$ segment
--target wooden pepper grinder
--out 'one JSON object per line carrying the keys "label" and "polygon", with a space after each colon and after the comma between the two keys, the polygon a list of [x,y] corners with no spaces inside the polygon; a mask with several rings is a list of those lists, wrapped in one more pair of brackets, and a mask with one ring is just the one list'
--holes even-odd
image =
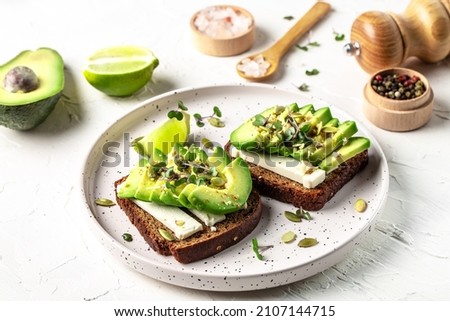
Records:
{"label": "wooden pepper grinder", "polygon": [[345,45],[344,49],[347,54],[355,56],[358,62],[365,71],[371,73],[384,68],[399,66],[408,58],[415,56],[425,62],[434,63],[445,59],[450,53],[450,0],[412,0],[402,15],[377,11],[370,11],[362,14],[354,21],[351,31],[351,43]]}

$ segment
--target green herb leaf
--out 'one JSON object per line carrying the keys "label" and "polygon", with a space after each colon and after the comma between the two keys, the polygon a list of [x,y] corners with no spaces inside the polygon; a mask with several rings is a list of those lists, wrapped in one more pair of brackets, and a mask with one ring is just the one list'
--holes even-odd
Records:
{"label": "green herb leaf", "polygon": [[216,115],[218,117],[222,117],[222,114],[218,106],[214,106],[213,109],[214,115]]}
{"label": "green herb leaf", "polygon": [[176,113],[178,113],[174,110],[170,110],[167,115],[169,117],[167,118],[172,118],[176,117]]}
{"label": "green herb leaf", "polygon": [[299,90],[304,92],[309,91],[309,85],[308,85],[305,83],[301,84],[298,88]]}
{"label": "green herb leaf", "polygon": [[175,118],[179,121],[181,121],[183,119],[184,115],[182,112],[178,111],[175,113]]}
{"label": "green herb leaf", "polygon": [[308,46],[319,47],[320,45],[320,43],[316,41],[312,42],[310,42],[309,41]]}
{"label": "green herb leaf", "polygon": [[188,109],[180,99],[177,103],[179,109],[185,111],[189,110]]}
{"label": "green herb leaf", "polygon": [[340,34],[335,32],[335,40],[338,41],[343,41],[345,38],[345,34]]}
{"label": "green herb leaf", "polygon": [[288,20],[289,21],[294,19],[294,17],[290,15],[288,16],[283,17],[283,19]]}
{"label": "green herb leaf", "polygon": [[315,68],[311,70],[307,70],[306,69],[305,74],[309,76],[315,75],[318,75],[319,74],[319,70]]}
{"label": "green herb leaf", "polygon": [[198,113],[194,113],[196,114],[193,114],[194,119],[197,120],[201,120],[202,118],[202,116]]}
{"label": "green herb leaf", "polygon": [[308,47],[307,46],[303,46],[296,44],[298,45],[294,45],[299,49],[304,51],[308,51]]}
{"label": "green herb leaf", "polygon": [[122,236],[122,237],[125,241],[129,242],[133,241],[133,238],[131,234],[127,233],[123,233]]}
{"label": "green herb leaf", "polygon": [[205,123],[199,120],[196,122],[196,125],[199,127],[204,127],[205,124],[203,124]]}

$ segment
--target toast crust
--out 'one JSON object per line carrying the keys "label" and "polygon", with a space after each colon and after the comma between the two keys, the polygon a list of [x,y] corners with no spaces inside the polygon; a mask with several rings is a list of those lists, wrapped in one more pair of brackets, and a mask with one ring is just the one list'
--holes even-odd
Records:
{"label": "toast crust", "polygon": [[227,214],[227,219],[214,225],[215,229],[203,225],[203,230],[183,240],[169,241],[165,239],[159,234],[158,229],[161,228],[166,229],[164,225],[129,199],[122,199],[117,196],[117,186],[124,181],[126,177],[124,177],[114,183],[117,203],[126,214],[131,222],[137,229],[144,239],[154,251],[162,255],[169,256],[171,255],[178,261],[185,264],[201,260],[216,254],[234,245],[239,242],[254,230],[261,218],[262,210],[261,199],[259,194],[254,188],[249,197],[247,203],[247,207],[234,213]]}
{"label": "toast crust", "polygon": [[[249,166],[253,182],[253,186],[262,194],[282,202],[291,204],[298,208],[302,208],[309,211],[317,211],[323,208],[328,201],[348,182],[357,174],[367,166],[369,159],[367,150],[352,158],[327,175],[325,181],[314,188],[305,188],[299,183],[295,181],[254,164],[249,163]],[[230,149],[232,145],[229,141],[225,146],[225,149],[230,156]]]}

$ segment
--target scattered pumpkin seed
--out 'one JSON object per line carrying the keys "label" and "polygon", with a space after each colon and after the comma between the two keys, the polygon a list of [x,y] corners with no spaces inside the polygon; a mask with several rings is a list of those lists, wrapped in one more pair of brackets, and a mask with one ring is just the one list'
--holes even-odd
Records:
{"label": "scattered pumpkin seed", "polygon": [[299,241],[298,246],[304,248],[314,246],[318,244],[318,242],[316,238],[303,238],[303,239]]}
{"label": "scattered pumpkin seed", "polygon": [[161,236],[168,241],[174,241],[175,239],[175,238],[171,233],[164,229],[160,228],[159,227],[158,231]]}
{"label": "scattered pumpkin seed", "polygon": [[125,241],[129,242],[133,241],[133,238],[131,234],[127,233],[123,233],[122,236],[122,237]]}
{"label": "scattered pumpkin seed", "polygon": [[225,123],[219,119],[215,117],[212,117],[208,118],[208,121],[212,126],[222,128],[220,127],[225,127]]}
{"label": "scattered pumpkin seed", "polygon": [[283,243],[290,243],[294,241],[296,239],[297,235],[293,232],[292,231],[288,231],[282,235],[281,239]]}
{"label": "scattered pumpkin seed", "polygon": [[201,143],[204,147],[208,149],[212,149],[214,146],[214,144],[207,138],[205,137],[201,139]]}
{"label": "scattered pumpkin seed", "polygon": [[108,206],[106,207],[117,205],[112,200],[105,198],[97,198],[95,201],[96,204],[100,206]]}
{"label": "scattered pumpkin seed", "polygon": [[301,216],[300,216],[295,213],[289,211],[285,211],[284,214],[286,218],[290,221],[295,222],[301,222],[302,219]]}
{"label": "scattered pumpkin seed", "polygon": [[304,219],[308,220],[312,220],[312,218],[309,212],[303,210],[303,208],[299,208],[296,212],[295,214],[301,218]]}
{"label": "scattered pumpkin seed", "polygon": [[180,220],[175,220],[175,223],[176,225],[182,227],[180,226],[184,226],[185,222],[186,221]]}
{"label": "scattered pumpkin seed", "polygon": [[364,212],[366,210],[367,206],[367,205],[366,201],[360,198],[358,199],[357,199],[354,205],[354,209],[358,212]]}

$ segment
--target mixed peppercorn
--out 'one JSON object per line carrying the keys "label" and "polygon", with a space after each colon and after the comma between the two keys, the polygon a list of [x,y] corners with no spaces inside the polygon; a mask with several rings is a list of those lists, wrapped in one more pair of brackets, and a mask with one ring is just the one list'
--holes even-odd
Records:
{"label": "mixed peppercorn", "polygon": [[404,100],[416,98],[420,96],[425,92],[426,88],[424,83],[419,77],[415,75],[411,76],[404,74],[397,74],[388,74],[387,75],[377,74],[372,80],[371,84],[373,89],[379,94],[385,97],[398,100]]}

